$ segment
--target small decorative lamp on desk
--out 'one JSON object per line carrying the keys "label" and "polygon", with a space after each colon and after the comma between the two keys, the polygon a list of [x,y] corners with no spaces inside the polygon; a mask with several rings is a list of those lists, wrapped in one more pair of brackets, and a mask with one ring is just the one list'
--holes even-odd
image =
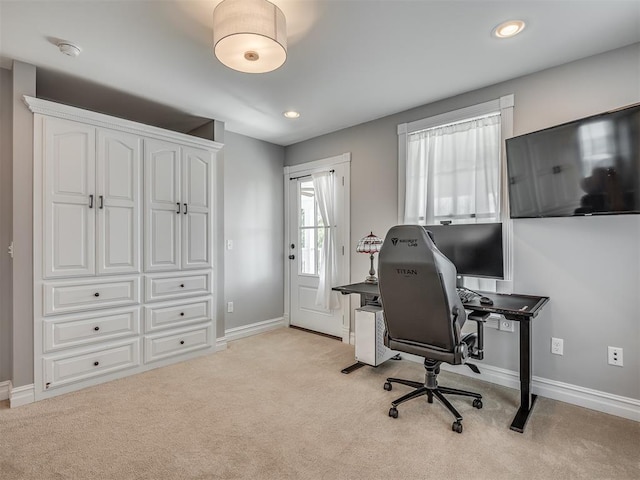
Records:
{"label": "small decorative lamp on desk", "polygon": [[380,251],[380,249],[383,243],[383,240],[372,233],[363,238],[359,241],[356,250],[357,252],[362,253],[370,254],[370,258],[371,264],[370,268],[369,275],[365,280],[365,283],[376,284],[378,283],[378,279],[375,275],[375,271],[373,263],[374,259],[374,254]]}

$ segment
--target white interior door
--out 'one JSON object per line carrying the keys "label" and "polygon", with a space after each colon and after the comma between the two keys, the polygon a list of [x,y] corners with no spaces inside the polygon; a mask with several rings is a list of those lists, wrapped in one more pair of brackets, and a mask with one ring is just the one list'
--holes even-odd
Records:
{"label": "white interior door", "polygon": [[290,175],[288,199],[289,232],[288,236],[289,240],[286,254],[289,260],[289,298],[290,302],[289,321],[291,325],[327,334],[348,340],[348,317],[345,321],[345,309],[341,308],[332,311],[316,305],[316,296],[318,291],[321,248],[328,230],[332,229],[336,239],[337,254],[338,278],[343,279],[348,278],[348,260],[346,256],[345,233],[348,229],[347,220],[343,212],[348,209],[348,190],[344,184],[349,164],[326,168],[334,170],[333,175],[337,225],[324,225],[318,209],[318,204],[311,176],[303,173]]}

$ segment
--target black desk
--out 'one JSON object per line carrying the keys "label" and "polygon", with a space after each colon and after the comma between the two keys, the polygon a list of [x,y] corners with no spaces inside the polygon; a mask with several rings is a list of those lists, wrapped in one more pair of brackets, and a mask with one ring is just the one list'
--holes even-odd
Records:
{"label": "black desk", "polygon": [[[524,429],[537,397],[531,391],[532,371],[531,320],[536,317],[544,305],[549,301],[549,297],[514,294],[504,294],[481,292],[485,296],[493,300],[494,304],[490,306],[480,304],[478,298],[464,304],[465,309],[477,312],[502,314],[506,319],[519,322],[519,365],[520,387],[520,406],[510,426],[512,430],[522,433]],[[340,292],[344,295],[355,293],[360,294],[361,306],[369,304],[381,305],[378,284],[357,283],[348,285],[335,287],[332,289]]]}

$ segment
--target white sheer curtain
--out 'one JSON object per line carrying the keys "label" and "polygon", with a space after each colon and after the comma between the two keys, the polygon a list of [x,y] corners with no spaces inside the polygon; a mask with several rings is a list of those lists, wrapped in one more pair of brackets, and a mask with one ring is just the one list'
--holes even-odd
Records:
{"label": "white sheer curtain", "polygon": [[410,134],[408,140],[406,172],[405,223],[418,224],[437,224],[443,220],[450,220],[455,223],[468,223],[500,221],[500,129],[500,114],[474,119]]}
{"label": "white sheer curtain", "polygon": [[[406,185],[404,224],[432,225],[446,220],[455,223],[473,223],[502,221],[501,202],[501,118],[499,113],[432,128],[409,134],[407,140]],[[488,279],[471,279],[465,277],[465,286],[488,291],[496,291],[496,281]]]}
{"label": "white sheer curtain", "polygon": [[341,306],[337,292],[331,290],[333,285],[337,284],[338,277],[335,231],[335,208],[334,181],[332,173],[328,172],[312,173],[312,178],[319,211],[324,224],[324,239],[321,248],[319,266],[319,284],[316,297],[316,305],[328,310],[335,310]]}

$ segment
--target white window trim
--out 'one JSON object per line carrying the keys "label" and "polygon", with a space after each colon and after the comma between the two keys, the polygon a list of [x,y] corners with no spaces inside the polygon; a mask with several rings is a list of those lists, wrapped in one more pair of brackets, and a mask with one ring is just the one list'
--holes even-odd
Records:
{"label": "white window trim", "polygon": [[513,136],[513,122],[514,94],[509,94],[494,100],[411,122],[397,125],[398,143],[398,224],[404,223],[404,208],[406,188],[406,166],[409,134],[435,127],[453,123],[499,111],[501,115],[501,177],[500,181],[501,189],[501,216],[503,220],[504,237],[505,258],[505,281],[499,282],[501,286],[498,291],[509,292],[512,286],[513,264],[513,230],[510,218],[508,195],[508,177],[506,165],[506,153],[505,140]]}
{"label": "white window trim", "polygon": [[[501,136],[502,140],[501,157],[504,166],[505,150],[504,140],[513,136],[513,119],[514,95],[510,94],[494,100],[460,109],[415,121],[397,125],[398,143],[398,224],[404,223],[404,207],[406,187],[406,166],[408,142],[408,135],[419,131],[476,117],[500,111],[501,115]],[[501,183],[503,194],[507,192],[506,170],[502,176]]]}

